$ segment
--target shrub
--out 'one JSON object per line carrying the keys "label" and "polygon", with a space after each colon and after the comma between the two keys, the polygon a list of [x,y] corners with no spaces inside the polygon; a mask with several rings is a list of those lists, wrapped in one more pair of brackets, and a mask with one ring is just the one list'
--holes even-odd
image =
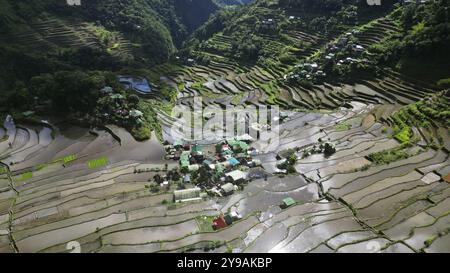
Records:
{"label": "shrub", "polygon": [[442,79],[437,82],[438,87],[441,88],[445,89],[450,88],[450,78],[446,78],[448,79]]}

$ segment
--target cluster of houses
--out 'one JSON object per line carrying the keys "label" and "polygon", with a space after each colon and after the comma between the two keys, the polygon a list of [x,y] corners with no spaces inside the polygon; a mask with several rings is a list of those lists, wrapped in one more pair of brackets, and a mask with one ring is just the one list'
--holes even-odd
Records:
{"label": "cluster of houses", "polygon": [[303,80],[314,81],[318,79],[324,78],[326,77],[326,73],[324,71],[319,68],[319,64],[316,62],[312,62],[314,63],[307,63],[299,64],[295,66],[295,72],[292,72],[284,76],[284,80],[289,80],[287,81],[296,80]]}
{"label": "cluster of houses", "polygon": [[189,57],[190,58],[186,57],[175,56],[175,60],[180,63],[182,63],[182,64],[191,66],[195,64],[196,62],[197,61],[193,58]]}
{"label": "cluster of houses", "polygon": [[318,82],[326,77],[327,75],[325,67],[329,67],[330,64],[338,66],[336,67],[358,63],[366,63],[370,61],[367,58],[369,54],[365,47],[355,42],[354,37],[361,31],[355,29],[350,32],[345,33],[345,35],[341,36],[338,40],[328,44],[323,54],[313,62],[300,64],[296,65],[296,69],[292,72],[284,76],[284,80],[290,81],[293,80],[306,80],[312,82]]}
{"label": "cluster of houses", "polygon": [[[271,18],[267,18],[260,21],[260,29],[263,30],[276,30],[278,27],[278,23],[276,19]],[[302,21],[300,17],[292,15],[288,17],[288,21],[292,23],[294,22],[297,23]]]}
{"label": "cluster of houses", "polygon": [[[239,185],[248,181],[249,179],[247,171],[251,168],[261,166],[261,161],[253,158],[259,152],[249,144],[254,140],[249,134],[240,136],[224,140],[216,144],[202,145],[196,143],[192,144],[181,141],[176,141],[171,145],[165,146],[166,154],[166,159],[178,160],[183,177],[183,182],[194,184],[210,193],[220,196],[230,195],[237,189]],[[181,192],[179,196],[175,196],[175,201],[181,201],[194,198],[201,198],[199,192],[190,191],[191,195],[187,198],[181,196],[186,192]]]}
{"label": "cluster of houses", "polygon": [[212,226],[214,230],[218,230],[232,225],[234,221],[237,221],[241,219],[243,217],[235,211],[233,211],[225,215],[221,215],[214,219],[212,223]]}
{"label": "cluster of houses", "polygon": [[335,42],[328,44],[325,53],[325,57],[323,57],[322,62],[334,62],[337,66],[341,66],[347,64],[368,62],[367,58],[369,54],[366,48],[355,41],[355,35],[359,35],[360,31],[355,29],[350,32],[345,33],[345,35],[341,37]]}
{"label": "cluster of houses", "polygon": [[261,22],[260,26],[261,30],[276,30],[278,26],[278,24],[276,20],[272,18],[267,18],[269,19],[263,19]]}
{"label": "cluster of houses", "polygon": [[128,103],[126,99],[122,94],[118,93],[114,93],[113,88],[107,86],[100,90],[100,92],[103,96],[108,97],[110,102],[101,114],[102,118],[110,120],[115,119],[121,121],[132,121],[138,123],[142,123],[144,114],[140,111],[136,109],[129,109]]}

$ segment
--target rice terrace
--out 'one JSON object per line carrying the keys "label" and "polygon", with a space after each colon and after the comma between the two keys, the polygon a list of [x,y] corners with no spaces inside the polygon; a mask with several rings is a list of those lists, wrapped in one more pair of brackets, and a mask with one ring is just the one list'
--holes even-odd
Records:
{"label": "rice terrace", "polygon": [[450,54],[450,4],[448,0],[409,1],[323,0],[115,0],[69,1],[61,0],[27,1],[0,0],[0,253],[159,253],[362,253],[450,253]]}

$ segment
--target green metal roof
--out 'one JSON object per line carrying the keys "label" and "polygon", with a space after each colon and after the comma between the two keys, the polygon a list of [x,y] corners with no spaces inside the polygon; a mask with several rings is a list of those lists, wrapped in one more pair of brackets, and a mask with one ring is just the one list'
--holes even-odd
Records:
{"label": "green metal roof", "polygon": [[189,167],[190,163],[188,160],[181,160],[180,163],[181,161],[181,166],[184,167]]}
{"label": "green metal roof", "polygon": [[227,155],[233,155],[234,154],[233,151],[229,150],[226,150],[222,152],[222,154]]}
{"label": "green metal roof", "polygon": [[180,163],[182,167],[188,167],[190,164],[189,160],[190,152],[188,151],[183,151],[180,157]]}
{"label": "green metal roof", "polygon": [[198,154],[196,153],[201,153],[203,149],[204,148],[200,145],[197,144],[193,146],[191,150],[192,152]]}
{"label": "green metal roof", "polygon": [[177,140],[174,142],[174,146],[182,146],[183,145],[183,141],[181,140]]}
{"label": "green metal roof", "polygon": [[28,111],[21,113],[26,117],[28,117],[34,115],[35,112],[33,111]]}
{"label": "green metal roof", "polygon": [[291,206],[295,204],[296,203],[294,199],[290,197],[283,199],[283,204],[286,206]]}
{"label": "green metal roof", "polygon": [[236,149],[238,147],[245,151],[249,149],[249,145],[246,143],[245,142],[234,139],[231,139],[227,140],[227,143],[232,147],[234,148],[232,149]]}

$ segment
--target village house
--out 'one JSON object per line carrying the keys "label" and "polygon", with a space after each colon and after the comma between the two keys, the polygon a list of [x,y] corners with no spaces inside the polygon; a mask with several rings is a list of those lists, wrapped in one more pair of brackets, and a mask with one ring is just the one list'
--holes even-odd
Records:
{"label": "village house", "polygon": [[296,203],[294,199],[290,197],[286,197],[288,198],[283,199],[282,204],[279,206],[284,209],[294,205]]}
{"label": "village house", "polygon": [[201,191],[201,189],[197,187],[195,188],[180,190],[178,190],[174,191],[174,202],[186,202],[190,201],[201,200],[201,195],[200,197]]}
{"label": "village house", "polygon": [[227,139],[227,144],[232,148],[233,152],[245,152],[250,148],[248,144],[246,142],[235,139],[237,138]]}
{"label": "village house", "polygon": [[261,28],[264,30],[273,30],[277,28],[277,24],[275,20],[271,18],[264,20],[261,21]]}
{"label": "village house", "polygon": [[235,185],[232,184],[232,183],[228,183],[221,186],[221,194],[224,196],[231,195],[235,190]]}
{"label": "village house", "polygon": [[224,216],[222,215],[217,218],[213,220],[213,222],[212,226],[214,230],[218,230],[224,228],[226,228],[228,225],[226,221]]}
{"label": "village house", "polygon": [[225,175],[228,182],[229,181],[235,183],[241,183],[246,181],[247,179],[247,173],[239,170],[234,170],[234,171],[226,173]]}
{"label": "village house", "polygon": [[242,216],[236,211],[231,211],[229,215],[230,215],[230,217],[234,220],[232,221],[236,221],[242,219]]}

